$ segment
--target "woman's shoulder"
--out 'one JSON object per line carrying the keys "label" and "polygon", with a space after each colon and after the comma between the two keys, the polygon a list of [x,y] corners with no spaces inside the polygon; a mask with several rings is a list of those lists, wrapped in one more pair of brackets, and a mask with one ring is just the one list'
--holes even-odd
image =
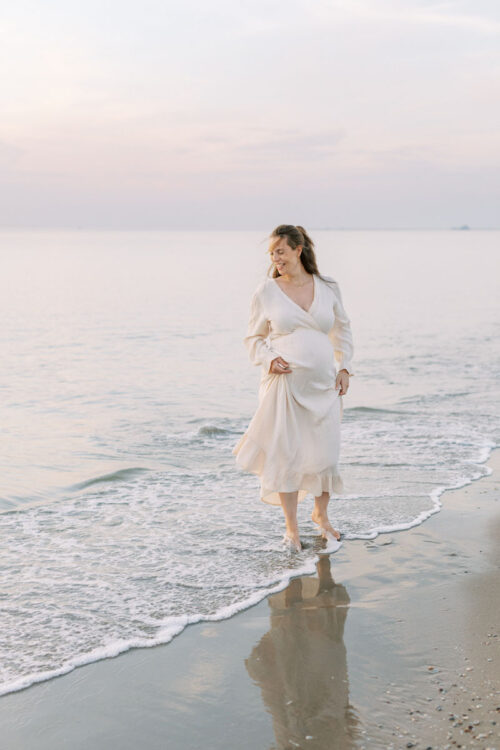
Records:
{"label": "woman's shoulder", "polygon": [[274,283],[271,277],[266,277],[259,282],[255,288],[252,295],[252,299],[253,303],[263,303],[267,297],[269,292],[270,288]]}
{"label": "woman's shoulder", "polygon": [[337,289],[339,286],[338,282],[332,277],[322,274],[317,277],[322,281],[324,282],[326,286],[331,287],[329,288]]}
{"label": "woman's shoulder", "polygon": [[333,295],[336,299],[342,302],[342,296],[339,284],[337,280],[330,276],[326,276],[322,274],[320,277],[323,282],[325,286]]}
{"label": "woman's shoulder", "polygon": [[274,280],[271,277],[267,276],[259,282],[254,291],[254,296],[260,296],[265,295],[268,289],[274,284]]}

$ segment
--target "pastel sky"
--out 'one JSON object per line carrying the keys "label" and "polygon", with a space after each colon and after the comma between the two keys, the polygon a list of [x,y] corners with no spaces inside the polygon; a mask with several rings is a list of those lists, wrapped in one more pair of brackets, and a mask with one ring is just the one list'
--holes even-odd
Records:
{"label": "pastel sky", "polygon": [[500,227],[500,3],[496,0],[226,0],[42,0],[4,4],[0,26],[1,115],[0,120],[0,225],[21,227],[269,229],[282,222],[315,228],[446,228],[467,223],[473,227]]}

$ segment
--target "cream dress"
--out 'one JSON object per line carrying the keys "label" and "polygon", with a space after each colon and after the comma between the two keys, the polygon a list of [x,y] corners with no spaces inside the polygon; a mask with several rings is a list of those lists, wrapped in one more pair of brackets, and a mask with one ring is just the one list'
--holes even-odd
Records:
{"label": "cream dress", "polygon": [[[340,426],[343,410],[342,399],[335,387],[336,373],[344,368],[352,375],[353,342],[350,321],[344,309],[338,283],[329,277],[313,275],[314,295],[310,309],[306,311],[286,294],[273,278],[268,277],[258,287],[253,295],[247,333],[244,342],[252,362],[262,367],[257,409],[246,431],[232,450],[237,464],[242,470],[257,474],[261,481],[260,497],[263,502],[280,506],[279,492],[298,491],[298,500],[302,501],[308,493],[319,497],[323,492],[342,493],[343,483],[338,468],[340,449]],[[286,360],[292,372],[280,374],[269,373],[271,361],[279,355]]]}

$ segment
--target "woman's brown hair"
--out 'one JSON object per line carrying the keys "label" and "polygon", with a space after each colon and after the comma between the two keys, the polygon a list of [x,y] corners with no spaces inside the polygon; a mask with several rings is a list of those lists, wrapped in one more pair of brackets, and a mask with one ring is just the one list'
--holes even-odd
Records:
{"label": "woman's brown hair", "polygon": [[[286,238],[288,245],[293,249],[302,246],[302,251],[300,255],[300,259],[304,268],[308,273],[320,276],[314,250],[314,244],[305,229],[301,226],[283,224],[276,227],[269,236],[271,240],[271,248],[283,238]],[[268,276],[273,269],[272,277],[279,277],[280,275],[275,265],[271,264],[268,272]]]}

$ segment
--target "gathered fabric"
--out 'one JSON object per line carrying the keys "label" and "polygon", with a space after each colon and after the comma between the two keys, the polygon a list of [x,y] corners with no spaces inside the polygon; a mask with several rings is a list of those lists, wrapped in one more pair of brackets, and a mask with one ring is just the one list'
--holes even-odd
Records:
{"label": "gathered fabric", "polygon": [[[313,275],[314,295],[310,308],[306,311],[284,292],[274,278],[269,277],[258,286],[251,300],[249,323],[244,342],[253,365],[262,366],[257,409],[246,430],[232,450],[240,469],[260,476],[260,500],[273,505],[280,505],[279,493],[297,491],[299,503],[309,494],[318,496],[325,492],[339,494],[345,489],[338,468],[341,441],[340,428],[343,412],[342,397],[334,387],[338,370],[345,369],[352,375],[353,338],[350,322],[344,308],[338,283],[330,277]],[[280,356],[289,363],[290,373],[276,374],[269,371],[272,360]]]}

